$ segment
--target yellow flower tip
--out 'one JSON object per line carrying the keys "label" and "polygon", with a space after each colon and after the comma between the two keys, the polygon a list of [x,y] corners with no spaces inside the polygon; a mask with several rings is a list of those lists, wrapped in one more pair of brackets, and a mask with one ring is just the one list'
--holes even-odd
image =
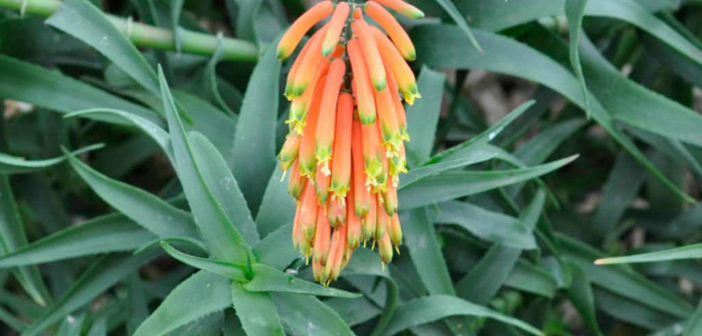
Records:
{"label": "yellow flower tip", "polygon": [[407,142],[411,141],[411,139],[409,133],[408,133],[406,128],[402,129],[401,130],[400,135],[402,140]]}
{"label": "yellow flower tip", "polygon": [[284,46],[283,45],[279,45],[277,49],[277,57],[281,60],[283,60],[290,56],[291,52]]}
{"label": "yellow flower tip", "polygon": [[341,184],[334,181],[332,181],[332,185],[330,189],[332,193],[332,198],[333,200],[337,200],[343,205],[345,205],[346,201],[346,197],[349,191],[348,184],[346,185],[341,185]]}
{"label": "yellow flower tip", "polygon": [[408,61],[412,61],[416,60],[416,52],[414,48],[412,48],[407,50],[403,53],[403,57]]}
{"label": "yellow flower tip", "polygon": [[323,145],[325,146],[318,146],[315,152],[315,156],[317,161],[317,165],[322,165],[322,172],[327,176],[331,174],[329,166],[329,162],[332,157],[332,152],[329,146]]}
{"label": "yellow flower tip", "polygon": [[411,92],[404,90],[402,92],[403,97],[405,101],[409,105],[413,105],[415,100],[421,98],[421,94],[420,96],[419,92]]}
{"label": "yellow flower tip", "polygon": [[279,158],[280,162],[281,160],[280,169],[284,171],[282,176],[281,178],[281,182],[283,181],[288,170],[292,165],[294,160],[283,160]]}
{"label": "yellow flower tip", "polygon": [[395,245],[394,247],[397,254],[398,255],[400,255],[400,251],[398,245]]}

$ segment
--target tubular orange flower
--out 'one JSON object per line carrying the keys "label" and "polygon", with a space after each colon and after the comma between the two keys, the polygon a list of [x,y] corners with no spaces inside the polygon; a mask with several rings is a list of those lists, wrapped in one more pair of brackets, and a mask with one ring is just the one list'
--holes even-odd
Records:
{"label": "tubular orange flower", "polygon": [[310,84],[320,64],[324,58],[321,53],[321,50],[323,38],[328,26],[324,26],[320,31],[320,35],[313,36],[313,38],[308,42],[310,45],[309,50],[306,54],[299,68],[296,73],[291,85],[291,89],[293,96],[301,96]]}
{"label": "tubular orange flower", "polygon": [[295,160],[291,168],[291,173],[289,177],[288,186],[288,193],[292,195],[295,199],[299,199],[300,194],[302,191],[306,183],[306,179],[300,175],[299,160]]}
{"label": "tubular orange flower", "polygon": [[375,104],[373,96],[373,89],[370,82],[368,71],[362,52],[359,39],[352,39],[348,44],[348,49],[349,59],[351,64],[353,77],[353,92],[357,102],[359,119],[366,125],[371,124],[376,120],[376,115]]}
{"label": "tubular orange flower", "polygon": [[303,189],[302,198],[299,206],[301,207],[299,215],[300,217],[300,230],[303,234],[303,236],[310,240],[314,237],[316,218],[317,220],[318,204],[315,195],[314,186],[312,182],[309,180],[307,186]]}
{"label": "tubular orange flower", "polygon": [[351,170],[351,150],[353,114],[353,98],[347,93],[342,93],[339,98],[336,120],[336,125],[332,165],[332,175],[331,190],[333,193],[333,198],[338,198],[343,203],[349,189]]}
{"label": "tubular orange flower", "polygon": [[[286,83],[284,91],[284,95],[288,100],[292,100],[295,96],[293,86],[293,82],[296,75],[299,69],[301,64],[306,57],[306,55],[310,48],[311,43],[307,42],[303,48],[294,62],[287,76]],[[318,31],[312,35],[311,39],[318,38],[318,35],[320,35],[320,31]]]}
{"label": "tubular orange flower", "polygon": [[299,146],[301,138],[298,134],[292,133],[287,136],[285,141],[277,158],[281,161],[281,170],[287,171],[293,163],[297,158],[299,151]]}
{"label": "tubular orange flower", "polygon": [[313,261],[321,261],[322,264],[326,263],[329,251],[331,230],[327,212],[327,205],[323,205],[319,207],[317,218],[315,235],[313,247]]}
{"label": "tubular orange flower", "polygon": [[353,100],[351,96],[346,93],[339,95],[339,91],[343,82],[346,65],[342,60],[337,58],[333,60],[330,66],[329,73],[325,85],[321,103],[319,119],[316,130],[316,144],[315,155],[317,160],[317,164],[323,166],[323,174],[328,175],[331,173],[329,169],[329,161],[332,155],[332,147],[334,139],[335,117],[340,110],[348,108],[353,108]]}
{"label": "tubular orange flower", "polygon": [[388,34],[399,51],[406,60],[412,61],[416,58],[416,54],[414,46],[409,37],[402,27],[392,15],[380,5],[373,1],[367,1],[365,9],[365,13],[379,24]]}
{"label": "tubular orange flower", "polygon": [[335,228],[346,223],[346,203],[342,204],[342,199],[330,199],[328,207],[329,207],[329,219],[331,227]]}
{"label": "tubular orange flower", "polygon": [[316,137],[315,132],[317,128],[321,103],[322,94],[326,80],[324,77],[315,88],[315,94],[313,95],[310,107],[310,111],[304,122],[304,128],[300,144],[299,156],[300,166],[300,173],[302,176],[309,177],[314,176],[316,168],[315,147],[315,143]]}
{"label": "tubular orange flower", "polygon": [[[382,145],[378,150],[380,153],[380,157],[382,168],[382,172],[377,178],[376,184],[372,186],[373,192],[380,193],[384,192],[386,189],[388,179],[389,171],[389,167],[387,151],[383,151]],[[378,127],[378,135],[380,138],[380,127]]]}
{"label": "tubular orange flower", "polygon": [[352,144],[351,148],[352,154],[352,161],[353,169],[352,176],[354,185],[358,187],[353,190],[354,194],[354,205],[356,216],[364,216],[370,207],[370,192],[366,185],[366,175],[364,169],[364,163],[361,125],[360,120],[354,119],[352,127]]}
{"label": "tubular orange flower", "polygon": [[[407,126],[406,113],[400,97],[398,91],[397,83],[392,75],[387,75],[388,83],[388,88],[392,97],[394,108],[396,115],[401,136],[404,141],[410,141],[409,135],[407,131]],[[388,69],[387,65],[385,69]]]}
{"label": "tubular orange flower", "polygon": [[393,244],[397,248],[402,242],[403,235],[400,221],[399,216],[397,212],[395,212],[390,219],[390,225],[388,229],[388,233]]}
{"label": "tubular orange flower", "polygon": [[377,128],[375,124],[363,125],[361,127],[363,140],[362,145],[363,153],[365,164],[366,186],[377,186],[380,182],[379,180],[383,173],[383,165],[381,161],[381,157],[382,147],[380,143]]}
{"label": "tubular orange flower", "polygon": [[393,183],[388,183],[386,191],[383,194],[383,201],[385,210],[389,216],[394,215],[398,207],[397,190]]}
{"label": "tubular orange flower", "polygon": [[393,252],[391,240],[390,236],[386,234],[378,241],[379,245],[379,253],[381,260],[384,264],[387,264],[391,262],[393,257]]}
{"label": "tubular orange flower", "polygon": [[323,275],[324,267],[321,261],[313,261],[313,274],[315,281],[322,283],[326,283],[326,279],[323,279]]}
{"label": "tubular orange flower", "polygon": [[420,19],[424,17],[424,13],[417,8],[401,0],[374,0],[378,3],[396,11],[401,14],[407,17],[414,19]]}
{"label": "tubular orange flower", "polygon": [[396,115],[394,103],[393,103],[390,90],[375,91],[375,100],[379,123],[384,146],[385,146],[387,155],[390,157],[396,156],[399,150],[399,145],[402,141]]}
{"label": "tubular orange flower", "polygon": [[289,57],[295,49],[302,38],[306,34],[309,29],[324,18],[331,14],[333,9],[333,5],[331,1],[325,0],[312,7],[296,20],[290,27],[280,40],[277,49],[278,58],[283,59]]}
{"label": "tubular orange flower", "polygon": [[324,276],[322,277],[327,279],[327,281],[334,280],[338,277],[346,248],[347,240],[346,236],[347,232],[347,226],[345,225],[334,230],[330,251],[324,271]]}
{"label": "tubular orange flower", "polygon": [[331,53],[336,46],[338,42],[343,28],[345,24],[349,14],[350,10],[348,3],[344,2],[339,2],[336,6],[331,19],[329,23],[329,27],[327,31],[323,42],[322,49],[322,55],[327,56]]}
{"label": "tubular orange flower", "polygon": [[[349,192],[349,201],[347,207],[347,241],[350,249],[353,249],[359,246],[362,238],[362,228],[361,219],[356,215],[355,210],[353,204],[353,194]],[[356,188],[356,186],[352,185],[352,190]]]}
{"label": "tubular orange flower", "polygon": [[316,194],[319,204],[324,204],[327,202],[330,183],[331,179],[331,175],[324,173],[323,169],[324,169],[322,165],[318,165],[315,175],[315,182]]}
{"label": "tubular orange flower", "polygon": [[364,238],[363,237],[364,242],[369,239],[373,239],[375,234],[377,222],[377,213],[378,209],[377,204],[377,195],[372,195],[371,198],[370,206],[369,210],[363,218],[362,227],[363,234]]}
{"label": "tubular orange flower", "polygon": [[365,21],[359,20],[355,20],[351,25],[354,33],[358,36],[369,71],[371,80],[376,90],[381,91],[385,89],[386,85],[385,72],[380,54],[371,30],[371,28]]}
{"label": "tubular orange flower", "polygon": [[323,87],[324,79],[328,72],[330,60],[325,58],[320,61],[319,67],[311,83],[303,95],[293,98],[290,108],[288,123],[293,131],[299,134],[303,134],[306,118],[311,106],[316,91],[319,86]]}
{"label": "tubular orange flower", "polygon": [[374,236],[374,241],[379,241],[385,234],[388,226],[389,218],[387,213],[384,209],[383,205],[381,201],[381,197],[378,196],[376,206],[377,218]]}
{"label": "tubular orange flower", "polygon": [[395,80],[407,103],[412,105],[415,99],[422,97],[418,92],[415,78],[411,69],[403,59],[399,52],[388,38],[378,29],[374,27],[369,28],[374,37],[380,54],[384,63],[388,65],[391,70]]}
{"label": "tubular orange flower", "polygon": [[296,248],[299,246],[299,240],[301,239],[300,234],[300,211],[301,207],[299,201],[296,207],[296,211],[293,223],[292,235],[292,239],[293,247]]}

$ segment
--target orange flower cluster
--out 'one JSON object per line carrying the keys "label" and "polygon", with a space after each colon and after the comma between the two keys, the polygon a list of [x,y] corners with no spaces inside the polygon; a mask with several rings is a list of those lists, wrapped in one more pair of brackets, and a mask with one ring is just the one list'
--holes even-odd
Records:
{"label": "orange flower cluster", "polygon": [[[292,236],[294,246],[306,257],[311,257],[315,279],[324,285],[336,279],[351,257],[354,249],[370,240],[379,245],[379,253],[383,263],[389,263],[393,256],[393,248],[401,244],[402,232],[397,211],[398,204],[397,191],[399,173],[406,172],[404,141],[409,140],[402,98],[410,105],[419,96],[414,75],[406,61],[415,59],[415,49],[408,35],[384,6],[412,18],[420,18],[424,13],[401,0],[375,0],[360,4],[342,1],[335,4],[328,0],[319,2],[295,21],[279,42],[278,55],[281,60],[291,55],[307,31],[326,17],[332,16],[306,43],[295,60],[287,77],[285,95],[291,102],[288,123],[291,129],[279,155],[282,170],[290,170],[289,191],[298,201]],[[364,14],[374,20],[383,30],[365,21]]]}

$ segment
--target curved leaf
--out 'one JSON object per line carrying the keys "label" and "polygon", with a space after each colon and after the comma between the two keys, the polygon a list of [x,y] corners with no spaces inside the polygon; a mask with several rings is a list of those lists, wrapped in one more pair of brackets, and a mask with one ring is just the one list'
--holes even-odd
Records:
{"label": "curved leaf", "polygon": [[[67,156],[64,156],[50,159],[38,160],[27,160],[23,158],[8,155],[4,153],[0,153],[0,174],[7,174],[30,173],[51,167],[66,161]],[[104,147],[102,144],[95,144],[73,152],[69,155],[78,155]]]}
{"label": "curved leaf", "polygon": [[72,155],[68,154],[69,162],[74,169],[82,178],[101,198],[138,224],[162,238],[173,237],[185,237],[197,240],[199,237],[190,214],[171,205],[152,194],[105,176],[94,170]]}
{"label": "curved leaf", "polygon": [[617,264],[628,263],[638,263],[655,262],[684,259],[697,259],[702,258],[702,243],[698,244],[694,244],[666,250],[628,256],[607,258],[602,258],[595,260],[594,264],[601,265]]}
{"label": "curved leaf", "polygon": [[217,260],[193,256],[182,252],[176,249],[166,242],[161,240],[160,246],[173,258],[193,267],[219,275],[238,282],[244,282],[248,281],[245,270],[246,266]]}
{"label": "curved leaf", "polygon": [[158,94],[158,83],[156,74],[146,60],[133,44],[115,27],[101,11],[92,4],[84,0],[65,0],[58,11],[45,21],[50,25],[71,35],[90,45],[118,66],[137,82],[154,94]]}
{"label": "curved leaf", "polygon": [[397,309],[396,313],[386,332],[387,334],[391,335],[411,327],[448,317],[464,315],[490,318],[519,328],[522,330],[534,335],[543,335],[539,330],[522,321],[472,303],[456,297],[445,295],[433,295],[413,300],[405,303]]}
{"label": "curved leaf", "polygon": [[441,202],[521,182],[546,174],[566,165],[576,159],[577,155],[542,165],[520,169],[488,171],[471,171],[451,172],[423,179],[399,191],[398,195],[399,199],[400,209],[407,209]]}
{"label": "curved leaf", "polygon": [[[476,30],[475,34],[485,51],[481,53],[477,53],[465,47],[465,40],[461,32],[450,26],[436,25],[426,25],[413,29],[413,36],[418,48],[418,58],[435,67],[468,68],[477,68],[517,76],[540,83],[560,93],[580,107],[584,107],[584,99],[576,78],[556,62],[523,44],[495,34]],[[660,172],[641,152],[628,137],[615,126],[612,118],[595,97],[590,97],[592,117],[643,166],[670,189],[686,200],[692,201],[692,199]],[[428,45],[440,37],[446,45],[442,48],[432,48]],[[519,59],[510,56],[520,55]],[[529,63],[528,68],[521,65]]]}
{"label": "curved leaf", "polygon": [[240,234],[229,220],[225,212],[218,203],[203,176],[202,169],[195,160],[192,148],[184,129],[171,94],[162,72],[158,71],[164,108],[166,112],[178,176],[191,209],[196,223],[211,255],[220,260],[242,263],[247,263],[249,258],[248,247]]}
{"label": "curved leaf", "polygon": [[289,275],[269,266],[262,264],[253,264],[253,279],[243,284],[243,289],[250,292],[281,292],[321,296],[351,298],[357,298],[361,296],[360,294],[352,293],[346,291],[324,286],[314,283]]}
{"label": "curved leaf", "polygon": [[280,97],[279,88],[280,62],[276,56],[275,48],[268,48],[257,64],[247,86],[238,120],[234,142],[233,167],[234,175],[239,183],[253,213],[257,213],[259,205],[263,196],[265,186],[275,166],[275,143],[278,107]]}
{"label": "curved leaf", "polygon": [[160,336],[198,319],[226,308],[230,305],[229,288],[229,282],[226,278],[201,270],[179,284],[164,300],[161,304],[139,327],[135,332],[133,336]]}
{"label": "curved leaf", "polygon": [[0,268],[43,263],[77,257],[109,252],[133,250],[138,248],[156,237],[131,221],[120,215],[109,215],[90,220],[79,225],[68,228],[36,241],[0,258]]}

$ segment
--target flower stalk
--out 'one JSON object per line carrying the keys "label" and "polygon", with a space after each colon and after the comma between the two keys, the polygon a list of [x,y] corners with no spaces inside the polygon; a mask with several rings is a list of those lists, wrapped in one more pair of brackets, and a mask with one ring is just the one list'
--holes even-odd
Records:
{"label": "flower stalk", "polygon": [[[224,37],[181,29],[178,34],[181,41],[180,52],[208,56],[214,54],[219,46],[223,60],[254,61],[258,59],[259,51],[256,45],[248,41]],[[173,31],[117,17],[109,14],[104,14],[109,21],[136,46],[169,51],[176,51],[176,37]],[[28,14],[43,17],[47,17],[58,11],[62,3],[58,0],[0,0],[0,7],[3,7],[20,11],[23,15]]]}

